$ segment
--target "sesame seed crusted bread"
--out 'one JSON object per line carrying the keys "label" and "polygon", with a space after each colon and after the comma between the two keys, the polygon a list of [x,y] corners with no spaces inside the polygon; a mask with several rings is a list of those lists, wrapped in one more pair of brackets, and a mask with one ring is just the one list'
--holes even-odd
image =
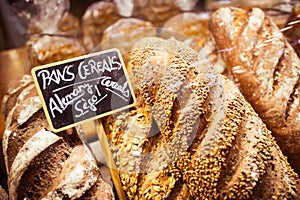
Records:
{"label": "sesame seed crusted bread", "polygon": [[[8,178],[8,187],[10,199],[78,199],[87,195],[95,199],[114,199],[113,193],[111,187],[103,181],[95,159],[80,140],[75,129],[71,129],[57,133],[49,132],[49,126],[42,108],[40,100],[33,84],[32,79],[25,86],[19,87],[13,92],[6,95],[14,94],[10,97],[6,98],[4,105],[10,106],[13,101],[16,106],[9,108],[10,111],[6,118],[6,128],[3,140],[3,150]],[[104,193],[104,195],[100,195],[100,191]]]}
{"label": "sesame seed crusted bread", "polygon": [[106,133],[109,139],[116,165],[120,172],[121,181],[128,199],[299,199],[299,177],[292,169],[268,130],[264,124],[231,81],[209,69],[213,68],[198,61],[197,53],[185,44],[172,39],[166,40],[152,37],[140,40],[131,51],[129,64],[127,66],[137,100],[136,106],[125,111],[103,118],[102,122]]}
{"label": "sesame seed crusted bread", "polygon": [[288,156],[290,162],[297,172],[300,173],[300,114],[299,93],[300,61],[296,54],[274,22],[259,9],[255,8],[247,11],[237,8],[221,8],[212,15],[209,25],[211,32],[215,39],[217,47],[226,62],[229,69],[233,76],[235,81],[243,94],[272,132],[276,139],[284,154]]}

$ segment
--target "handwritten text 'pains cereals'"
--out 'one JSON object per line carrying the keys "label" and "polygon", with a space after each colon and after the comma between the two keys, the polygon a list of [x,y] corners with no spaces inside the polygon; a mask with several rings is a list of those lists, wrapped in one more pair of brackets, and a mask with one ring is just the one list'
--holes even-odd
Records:
{"label": "handwritten text 'pains cereals'", "polygon": [[[120,62],[118,61],[117,56],[108,56],[107,59],[104,59],[100,61],[96,61],[92,59],[88,60],[84,60],[79,64],[78,69],[78,73],[77,75],[79,79],[84,80],[88,79],[91,75],[95,74],[95,73],[100,75],[104,72],[106,71],[111,72],[115,70],[120,70],[122,66]],[[45,90],[47,86],[51,85],[53,83],[58,85],[62,82],[72,82],[76,79],[76,75],[72,69],[75,65],[66,65],[62,70],[58,69],[53,70],[50,72],[49,70],[45,69],[38,72],[37,76],[42,78],[43,82],[42,87],[43,90]]]}
{"label": "handwritten text 'pains cereals'", "polygon": [[[72,106],[75,118],[79,118],[87,114],[91,111],[96,112],[97,110],[97,105],[105,99],[108,95],[100,91],[100,88],[104,88],[105,91],[109,91],[114,94],[127,101],[130,95],[130,91],[127,82],[121,83],[112,79],[112,77],[105,75],[104,71],[110,72],[122,69],[122,66],[117,56],[109,56],[100,61],[96,61],[93,59],[87,59],[82,61],[76,66],[74,64],[67,64],[62,68],[57,68],[51,71],[51,70],[44,69],[38,72],[36,75],[42,79],[42,89],[45,90],[52,84],[59,85],[62,83],[69,82],[70,84],[62,86],[53,90],[53,94],[49,99],[49,107],[52,118],[55,118],[58,113],[61,114],[70,106]],[[77,70],[73,69],[77,66]]]}

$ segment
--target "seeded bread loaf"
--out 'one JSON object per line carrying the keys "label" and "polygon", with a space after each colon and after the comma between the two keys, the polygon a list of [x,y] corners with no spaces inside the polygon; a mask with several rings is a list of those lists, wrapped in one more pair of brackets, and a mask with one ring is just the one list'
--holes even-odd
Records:
{"label": "seeded bread loaf", "polygon": [[119,170],[122,184],[128,199],[299,199],[299,178],[290,166],[264,124],[231,81],[210,70],[212,67],[198,62],[197,53],[189,47],[173,39],[167,40],[156,38],[147,38],[138,42],[131,52],[128,69],[137,99],[136,106],[128,110],[103,118],[102,122],[106,133],[109,139],[116,165]]}
{"label": "seeded bread loaf", "polygon": [[210,29],[215,39],[217,46],[236,82],[245,97],[251,104],[272,132],[276,139],[284,154],[288,156],[289,160],[296,170],[300,173],[300,112],[299,95],[300,60],[281,32],[270,18],[264,14],[262,10],[255,8],[248,12],[238,8],[221,8],[212,15],[210,22]]}
{"label": "seeded bread loaf", "polygon": [[90,196],[94,199],[114,199],[112,191],[109,185],[102,180],[96,161],[80,140],[75,129],[71,129],[55,134],[49,130],[45,115],[34,85],[32,79],[27,76],[20,81],[19,87],[14,90],[8,90],[8,94],[4,101],[4,106],[8,112],[6,115],[6,128],[3,140],[3,150],[8,177],[8,187],[10,199],[87,199],[86,196]]}

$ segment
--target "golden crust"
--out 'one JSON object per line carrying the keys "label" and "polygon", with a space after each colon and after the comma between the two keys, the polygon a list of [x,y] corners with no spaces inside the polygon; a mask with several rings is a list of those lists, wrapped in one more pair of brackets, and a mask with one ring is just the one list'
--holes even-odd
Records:
{"label": "golden crust", "polygon": [[299,94],[300,86],[299,82],[300,70],[300,61],[296,54],[283,35],[270,18],[266,16],[262,10],[255,8],[248,12],[237,8],[221,8],[214,13],[210,21],[210,29],[215,39],[217,46],[226,62],[229,69],[233,75],[236,82],[244,95],[267,125],[274,135],[283,151],[291,160],[298,159],[294,166],[299,172],[300,168],[299,162],[300,142],[300,113]]}
{"label": "golden crust", "polygon": [[[121,162],[125,154],[120,153],[131,149],[127,145],[134,142],[142,152],[138,158],[129,157],[135,164],[131,171],[120,172],[122,183],[129,199],[166,199],[179,193],[175,190],[186,191],[180,195],[194,199],[252,199],[260,197],[261,199],[292,198],[297,198],[296,189],[299,185],[299,179],[288,163],[265,126],[231,81],[219,75],[209,71],[209,67],[204,65],[200,66],[197,60],[197,54],[189,47],[173,39],[167,40],[156,38],[146,38],[137,43],[132,51],[128,68],[137,99],[137,105],[128,112],[122,112],[113,116],[106,117],[103,121],[104,126],[109,137],[118,153],[114,153],[117,162]],[[279,184],[282,189],[276,189],[275,184]],[[130,135],[132,136],[128,141],[123,139]],[[272,165],[276,165],[274,173]],[[183,190],[183,185],[189,190]],[[139,140],[135,139],[139,134]],[[270,186],[264,188],[264,184]]]}

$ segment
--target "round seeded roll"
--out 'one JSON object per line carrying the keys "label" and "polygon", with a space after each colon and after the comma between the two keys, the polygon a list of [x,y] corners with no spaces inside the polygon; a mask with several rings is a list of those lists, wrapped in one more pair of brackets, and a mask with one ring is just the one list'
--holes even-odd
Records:
{"label": "round seeded roll", "polygon": [[9,90],[4,102],[4,107],[6,111],[6,129],[4,133],[3,144],[3,150],[8,178],[8,188],[10,199],[110,199],[114,199],[113,193],[111,187],[103,181],[95,159],[87,148],[80,140],[75,129],[70,129],[56,134],[50,131],[40,100],[32,80],[29,76],[25,76],[19,83],[17,88]]}
{"label": "round seeded roll", "polygon": [[208,63],[199,62],[197,53],[188,46],[173,39],[166,40],[152,37],[140,40],[131,51],[129,64],[127,66],[137,100],[137,104],[128,110],[111,115],[102,119],[105,132],[109,139],[116,166],[120,173],[121,180],[128,199],[292,199],[299,199],[299,177],[292,169],[265,125],[247,102],[233,83],[221,75],[212,71],[212,66]]}

